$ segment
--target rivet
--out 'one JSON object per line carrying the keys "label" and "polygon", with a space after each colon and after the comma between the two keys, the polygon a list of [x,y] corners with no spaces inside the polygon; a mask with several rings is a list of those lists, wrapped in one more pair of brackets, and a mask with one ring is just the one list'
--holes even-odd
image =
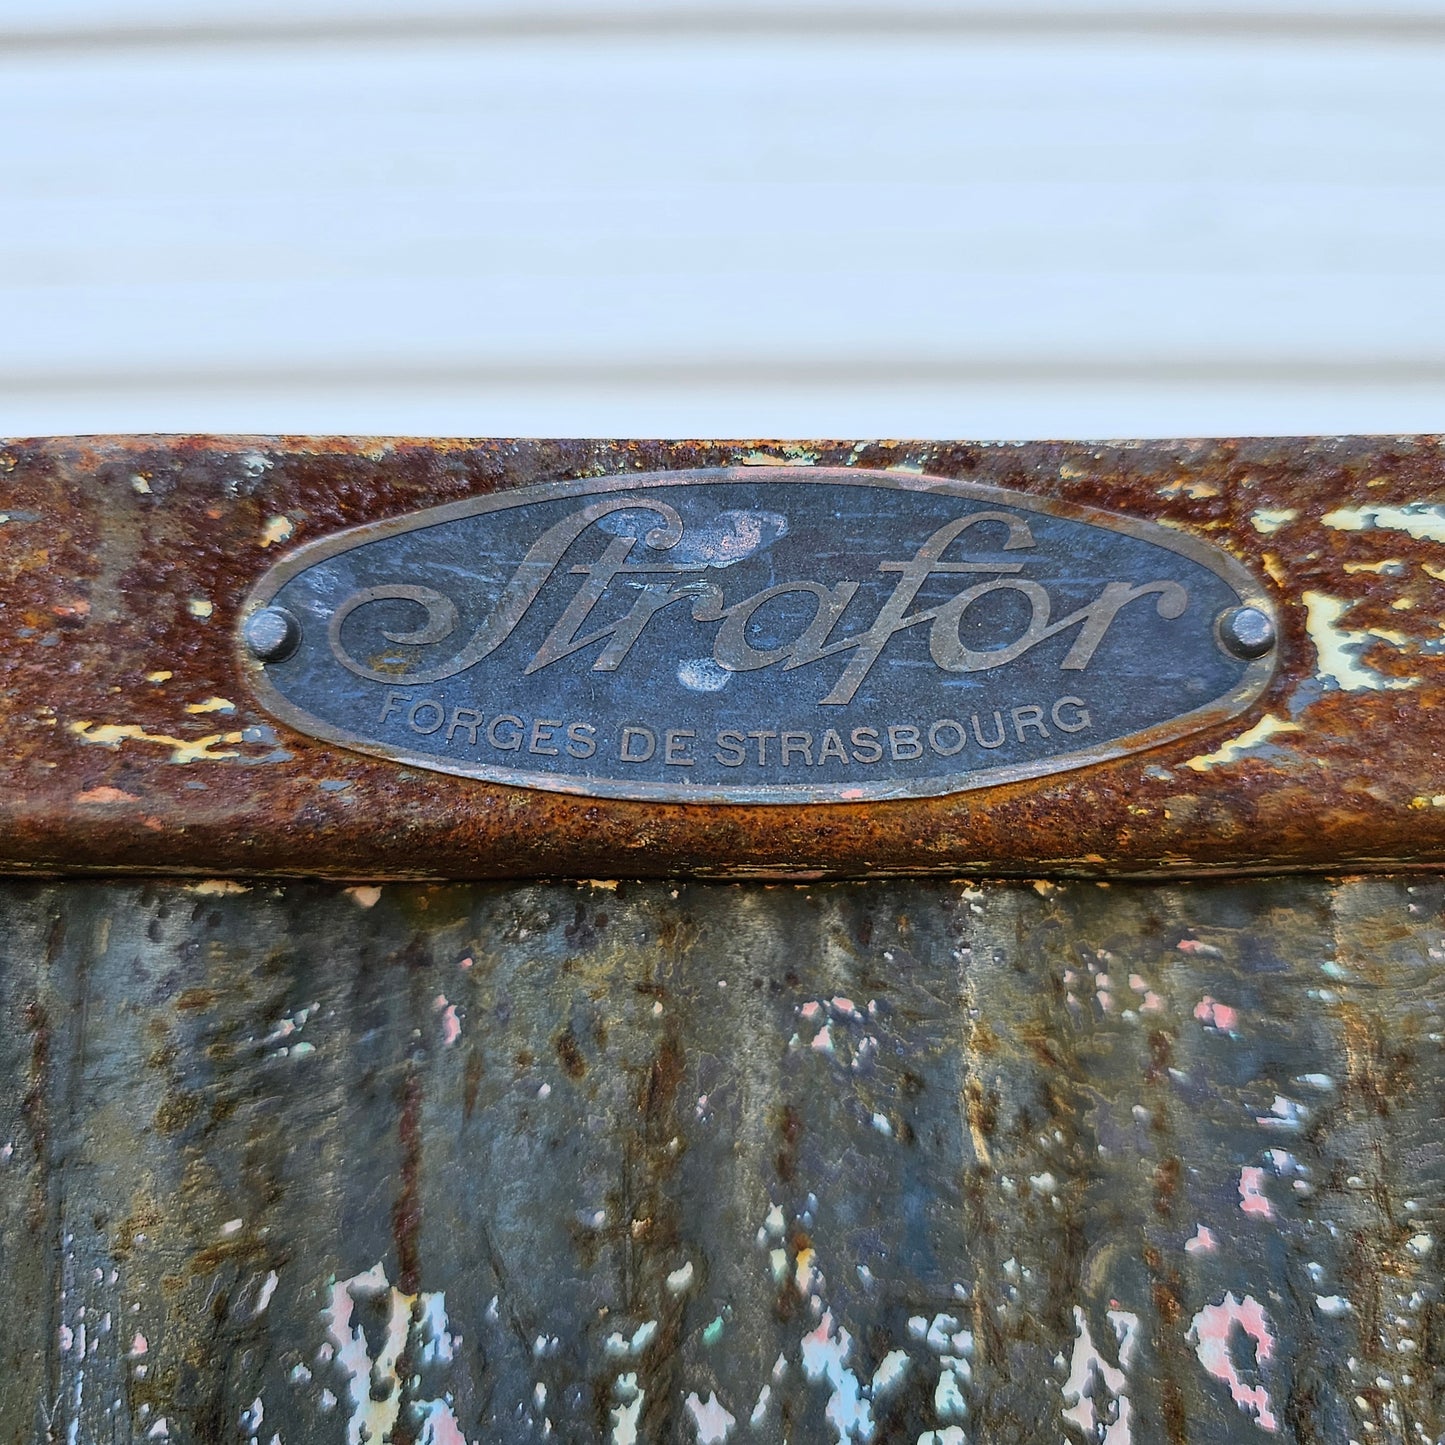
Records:
{"label": "rivet", "polygon": [[301,642],[301,626],[296,617],[285,608],[272,606],[259,609],[248,617],[243,625],[242,635],[247,648],[256,659],[264,663],[279,662],[290,656]]}
{"label": "rivet", "polygon": [[1252,606],[1240,606],[1228,610],[1221,614],[1217,622],[1218,636],[1223,649],[1241,660],[1254,660],[1262,657],[1273,649],[1277,640],[1275,625],[1270,616],[1260,609]]}

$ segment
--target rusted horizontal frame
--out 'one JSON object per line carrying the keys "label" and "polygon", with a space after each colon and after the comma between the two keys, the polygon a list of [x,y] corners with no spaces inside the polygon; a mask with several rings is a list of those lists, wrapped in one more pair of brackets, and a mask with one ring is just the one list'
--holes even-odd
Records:
{"label": "rusted horizontal frame", "polygon": [[[1423,867],[1445,863],[1445,677],[1445,446],[1435,437],[997,445],[881,442],[450,441],[175,437],[39,440],[0,445],[0,870],[36,873],[103,871],[395,878],[565,876],[827,877],[909,873],[1118,876]],[[565,479],[745,464],[903,468],[1089,505],[1174,527],[1232,553],[1270,586],[1284,628],[1277,676],[1250,713],[1212,730],[1093,767],[965,794],[902,802],[760,807],[636,803],[545,793],[420,771],[305,737],[272,720],[252,699],[233,644],[240,606],[256,580],[286,548],[337,530],[503,489]]]}

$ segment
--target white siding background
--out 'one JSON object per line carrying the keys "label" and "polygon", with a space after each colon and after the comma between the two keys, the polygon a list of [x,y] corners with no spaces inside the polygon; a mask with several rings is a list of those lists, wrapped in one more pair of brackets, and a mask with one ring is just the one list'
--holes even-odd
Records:
{"label": "white siding background", "polygon": [[1018,437],[1445,430],[1445,0],[997,0],[356,0],[0,0],[0,433],[207,430],[468,434]]}

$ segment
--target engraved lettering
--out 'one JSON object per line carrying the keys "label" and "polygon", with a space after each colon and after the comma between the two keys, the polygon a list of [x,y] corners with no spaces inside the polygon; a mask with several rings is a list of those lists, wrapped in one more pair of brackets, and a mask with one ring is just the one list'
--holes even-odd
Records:
{"label": "engraved lettering", "polygon": [[[685,527],[677,511],[665,502],[631,496],[613,496],[587,506],[547,530],[528,550],[490,617],[476,631],[460,653],[434,668],[409,671],[402,665],[387,664],[389,670],[356,660],[346,649],[341,638],[343,623],[359,607],[378,600],[399,599],[420,603],[428,610],[424,627],[409,633],[382,633],[391,642],[418,646],[444,640],[455,630],[458,616],[455,604],[433,588],[396,586],[362,589],[344,600],[332,615],[327,632],[331,652],[342,665],[358,676],[387,683],[401,676],[415,685],[443,680],[470,668],[500,646],[518,625],[570,546],[598,519],[623,510],[648,511],[662,518],[662,524],[648,532],[643,540],[648,547],[662,552],[677,545]],[[677,572],[682,568],[657,569]]]}
{"label": "engraved lettering", "polygon": [[724,730],[719,732],[716,739],[718,751],[714,755],[717,762],[723,766],[732,768],[742,766],[746,760],[746,751],[744,735],[737,730]]}
{"label": "engraved lettering", "polygon": [[760,767],[767,764],[767,744],[769,740],[775,739],[778,735],[776,731],[757,730],[748,732],[747,737],[758,742],[758,763]]}
{"label": "engraved lettering", "polygon": [[559,754],[559,747],[546,745],[552,742],[556,729],[563,726],[562,720],[536,719],[533,723],[528,748],[529,753],[555,756]]}
{"label": "engraved lettering", "polygon": [[586,723],[573,723],[567,726],[567,740],[566,751],[571,756],[578,759],[585,759],[594,755],[596,751],[595,735],[596,729],[594,725]]}
{"label": "engraved lettering", "polygon": [[449,744],[459,730],[466,729],[468,733],[468,745],[475,746],[477,742],[477,732],[483,721],[482,714],[473,709],[464,706],[453,709],[447,730],[446,740]]}
{"label": "engraved lettering", "polygon": [[780,738],[781,760],[784,767],[790,766],[793,754],[799,755],[805,765],[812,765],[812,749],[813,737],[811,732],[804,731],[782,732]]}
{"label": "engraved lettering", "polygon": [[[380,602],[407,602],[425,609],[422,624],[409,631],[381,630],[383,640],[402,648],[432,646],[453,636],[459,620],[457,603],[432,587],[400,584],[359,589],[338,605],[329,622],[328,639],[335,658],[356,675],[379,681],[435,682],[456,675],[493,653],[524,619],[568,551],[593,524],[617,512],[650,513],[662,520],[642,537],[630,531],[610,537],[600,557],[569,569],[583,580],[522,672],[527,677],[593,645],[602,644],[591,666],[598,673],[618,670],[655,616],[679,603],[688,603],[694,622],[719,622],[712,658],[728,672],[748,672],[780,664],[785,673],[847,652],[853,655],[821,704],[846,706],[897,633],[929,622],[928,650],[935,665],[947,672],[979,672],[1006,666],[1049,638],[1077,627],[1077,634],[1059,665],[1063,670],[1085,670],[1119,611],[1137,598],[1156,594],[1156,612],[1166,620],[1181,616],[1188,604],[1188,591],[1175,581],[1108,582],[1093,601],[1054,621],[1049,593],[1041,583],[1019,575],[1025,563],[981,558],[945,562],[945,553],[965,531],[1002,529],[1001,551],[1033,550],[1036,544],[1027,521],[1007,512],[980,509],[937,527],[907,561],[881,561],[877,570],[900,577],[871,626],[851,636],[833,640],[834,632],[863,584],[802,579],[776,583],[726,606],[719,585],[701,578],[675,584],[664,577],[700,571],[707,562],[633,561],[639,541],[653,555],[665,554],[683,540],[685,527],[676,509],[659,500],[624,495],[593,503],[552,526],[532,545],[485,621],[452,660],[425,668],[407,654],[384,650],[364,660],[353,657],[342,640],[343,624],[358,608]],[[1028,625],[1004,645],[973,649],[962,640],[965,615],[981,600],[996,593],[1013,593],[1028,601]],[[813,598],[813,615],[795,640],[765,649],[749,643],[747,631],[763,607],[793,594]],[[966,588],[941,605],[910,610],[929,577],[989,573],[989,579]],[[607,625],[581,631],[619,578],[638,589],[629,608]]]}
{"label": "engraved lettering", "polygon": [[891,755],[895,761],[915,760],[923,755],[920,731],[917,727],[909,725],[900,725],[887,728]]}
{"label": "engraved lettering", "polygon": [[[1114,617],[1126,603],[1146,595],[1159,594],[1155,610],[1166,619],[1180,616],[1188,603],[1187,591],[1174,581],[1157,581],[1138,586],[1109,582],[1095,601],[1050,624],[1051,603],[1047,592],[1040,584],[1024,579],[1000,579],[965,590],[935,612],[929,639],[930,654],[937,666],[951,672],[985,671],[1007,664],[1043,641],[1077,625],[1081,630],[1059,667],[1066,670],[1084,670],[1092,658]],[[964,645],[959,634],[964,613],[982,596],[1009,589],[1029,598],[1031,612],[1029,625],[1023,634],[1005,647],[976,651]]]}
{"label": "engraved lettering", "polygon": [[[493,719],[487,730],[486,737],[489,744],[502,751],[515,751],[520,749],[524,735],[524,724],[520,718],[510,714],[502,714]],[[502,736],[498,730],[502,725],[506,725],[508,729],[507,736]]]}
{"label": "engraved lettering", "polygon": [[973,714],[971,720],[972,729],[977,742],[986,749],[993,749],[1002,745],[1006,741],[1003,718],[1000,711],[996,711],[992,714],[996,730],[994,737],[990,740],[983,736],[980,726],[978,714]]}
{"label": "engraved lettering", "polygon": [[[714,658],[722,667],[739,672],[767,667],[786,658],[807,661],[821,655],[820,650],[860,586],[858,582],[842,582],[831,588],[813,580],[771,586],[723,610],[720,615],[725,619],[715,641]],[[753,648],[746,639],[747,626],[759,609],[771,600],[791,594],[813,595],[815,601],[815,615],[795,642],[765,650]],[[698,620],[715,620],[709,615],[701,615]]]}
{"label": "engraved lettering", "polygon": [[821,766],[826,760],[835,759],[846,764],[849,760],[841,737],[837,730],[830,728],[825,731],[820,743],[816,765]]}
{"label": "engraved lettering", "polygon": [[962,724],[952,719],[941,719],[931,725],[928,732],[929,747],[937,754],[944,757],[954,756],[963,749],[967,741],[967,734]]}
{"label": "engraved lettering", "polygon": [[884,755],[878,731],[871,727],[860,727],[852,730],[850,740],[853,747],[853,758],[856,762],[867,765],[875,764],[881,761]]}
{"label": "engraved lettering", "polygon": [[664,761],[666,765],[693,767],[696,760],[687,754],[696,734],[694,730],[672,729],[665,734]]}
{"label": "engraved lettering", "polygon": [[404,704],[410,701],[410,694],[394,691],[388,691],[378,722],[383,724],[396,711],[400,709]]}
{"label": "engraved lettering", "polygon": [[[1058,699],[1051,708],[1051,717],[1054,724],[1062,731],[1070,733],[1078,732],[1088,728],[1092,722],[1084,700],[1073,696],[1066,696]],[[1061,709],[1068,707],[1075,709],[1072,720],[1067,722],[1061,714]]]}
{"label": "engraved lettering", "polygon": [[1034,728],[1042,739],[1048,740],[1049,734],[1043,722],[1043,709],[1037,705],[1013,708],[1011,713],[1017,739],[1022,744],[1025,740],[1025,729]]}
{"label": "engraved lettering", "polygon": [[646,727],[628,725],[622,728],[621,737],[620,757],[623,761],[634,763],[646,762],[652,758],[656,749],[656,735]]}
{"label": "engraved lettering", "polygon": [[[447,712],[441,703],[432,699],[422,699],[413,704],[407,715],[408,726],[415,732],[422,735],[428,735],[439,730],[444,724]],[[424,724],[419,721],[419,715],[425,711],[429,715],[435,712],[435,721]]]}

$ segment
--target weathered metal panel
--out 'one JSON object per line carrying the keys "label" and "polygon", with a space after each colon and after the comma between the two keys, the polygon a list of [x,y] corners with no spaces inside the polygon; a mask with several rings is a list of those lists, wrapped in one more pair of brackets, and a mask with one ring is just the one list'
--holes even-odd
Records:
{"label": "weathered metal panel", "polygon": [[884,882],[803,886],[641,883],[344,887],[318,883],[9,883],[0,888],[0,989],[11,1026],[0,1038],[0,1233],[7,1308],[0,1312],[0,1435],[7,1439],[341,1441],[573,1440],[1244,1441],[1427,1441],[1445,1433],[1445,1305],[1438,1261],[1445,1200],[1438,1118],[1445,1107],[1445,881],[1420,877],[1190,884]]}
{"label": "weathered metal panel", "polygon": [[[0,450],[0,736],[0,866],[12,871],[129,870],[390,877],[697,875],[855,875],[884,872],[1148,874],[1361,866],[1427,866],[1445,861],[1445,661],[1437,599],[1442,567],[1442,446],[1435,438],[995,446],[884,443],[436,442],[199,439],[11,443]],[[997,485],[1159,523],[1228,551],[1271,585],[1283,625],[1280,665],[1269,690],[1248,716],[1195,736],[1078,771],[966,794],[901,803],[773,808],[683,806],[543,795],[472,779],[438,777],[307,738],[273,722],[249,695],[233,636],[248,589],[285,548],[346,527],[537,482],[699,467],[777,463],[900,469]]]}

